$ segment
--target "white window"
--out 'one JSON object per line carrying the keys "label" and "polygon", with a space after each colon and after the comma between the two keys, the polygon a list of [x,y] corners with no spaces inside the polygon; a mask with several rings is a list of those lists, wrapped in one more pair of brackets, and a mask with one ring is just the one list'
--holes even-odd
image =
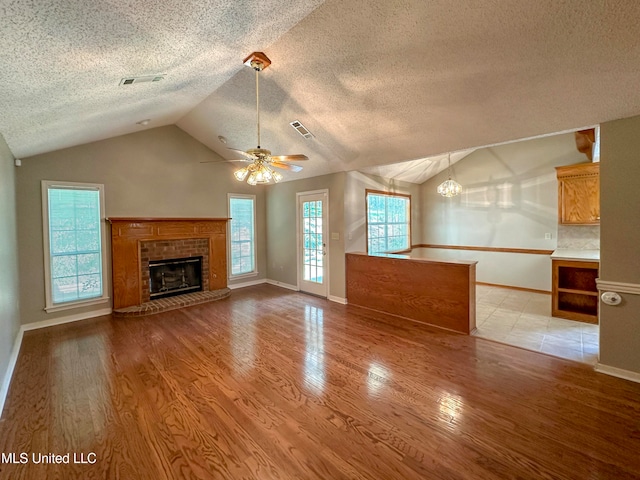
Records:
{"label": "white window", "polygon": [[367,250],[369,254],[385,252],[390,252],[409,249],[411,245],[410,240],[410,195],[396,194],[367,190],[366,195],[367,221]]}
{"label": "white window", "polygon": [[103,185],[65,182],[42,181],[42,189],[45,265],[46,305],[45,311],[50,312],[95,303],[107,301],[104,241],[104,202]]}
{"label": "white window", "polygon": [[255,195],[245,195],[229,194],[230,236],[230,276],[250,275],[256,273],[255,258]]}

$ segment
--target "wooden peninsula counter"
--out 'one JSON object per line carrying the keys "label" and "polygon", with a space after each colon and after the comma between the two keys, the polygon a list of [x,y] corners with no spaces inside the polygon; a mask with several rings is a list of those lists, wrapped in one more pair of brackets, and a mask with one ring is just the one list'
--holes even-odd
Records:
{"label": "wooden peninsula counter", "polygon": [[346,253],[346,291],[348,304],[359,306],[413,320],[460,333],[469,334],[475,329],[475,299],[476,261],[434,260],[426,258],[412,258],[410,254],[389,254],[369,255],[365,253]]}

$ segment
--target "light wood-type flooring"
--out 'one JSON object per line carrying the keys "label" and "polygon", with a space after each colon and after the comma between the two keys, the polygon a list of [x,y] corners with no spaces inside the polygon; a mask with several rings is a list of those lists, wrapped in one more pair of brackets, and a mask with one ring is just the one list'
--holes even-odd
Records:
{"label": "light wood-type flooring", "polygon": [[[229,299],[146,317],[114,319],[109,316],[25,333],[0,428],[0,479],[375,479],[611,479],[640,478],[640,385],[594,372],[591,366],[473,337],[439,331],[416,323],[266,285],[235,290]],[[35,464],[44,454],[68,454],[69,464]],[[12,453],[29,457],[26,464],[6,462]],[[95,463],[72,463],[75,456]]]}

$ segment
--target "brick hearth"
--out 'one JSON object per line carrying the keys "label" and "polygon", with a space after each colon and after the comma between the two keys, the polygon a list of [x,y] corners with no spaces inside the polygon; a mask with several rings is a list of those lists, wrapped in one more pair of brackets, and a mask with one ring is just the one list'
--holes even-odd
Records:
{"label": "brick hearth", "polygon": [[113,310],[113,316],[118,317],[145,316],[176,309],[209,302],[225,298],[230,295],[230,289],[226,288],[221,290],[197,292],[149,301],[140,305],[132,306]]}

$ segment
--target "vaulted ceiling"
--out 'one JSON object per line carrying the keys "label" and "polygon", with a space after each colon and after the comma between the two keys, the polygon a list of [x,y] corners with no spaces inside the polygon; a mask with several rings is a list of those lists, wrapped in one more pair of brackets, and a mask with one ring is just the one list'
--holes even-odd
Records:
{"label": "vaulted ceiling", "polygon": [[[246,149],[256,147],[254,72],[241,62],[252,51],[264,51],[273,62],[260,76],[262,146],[277,154],[303,153],[310,157],[302,173],[288,174],[289,179],[415,160],[454,151],[587,126],[640,113],[640,3],[635,0],[599,1],[515,0],[509,1],[391,0],[374,2],[361,0],[165,0],[160,2],[37,0],[28,2],[0,0],[0,130],[16,157],[22,157],[174,123],[227,159],[237,157],[227,147]],[[120,85],[123,77],[165,74],[161,81]],[[315,136],[303,139],[288,123],[300,120]],[[148,125],[135,123],[150,118]]]}

